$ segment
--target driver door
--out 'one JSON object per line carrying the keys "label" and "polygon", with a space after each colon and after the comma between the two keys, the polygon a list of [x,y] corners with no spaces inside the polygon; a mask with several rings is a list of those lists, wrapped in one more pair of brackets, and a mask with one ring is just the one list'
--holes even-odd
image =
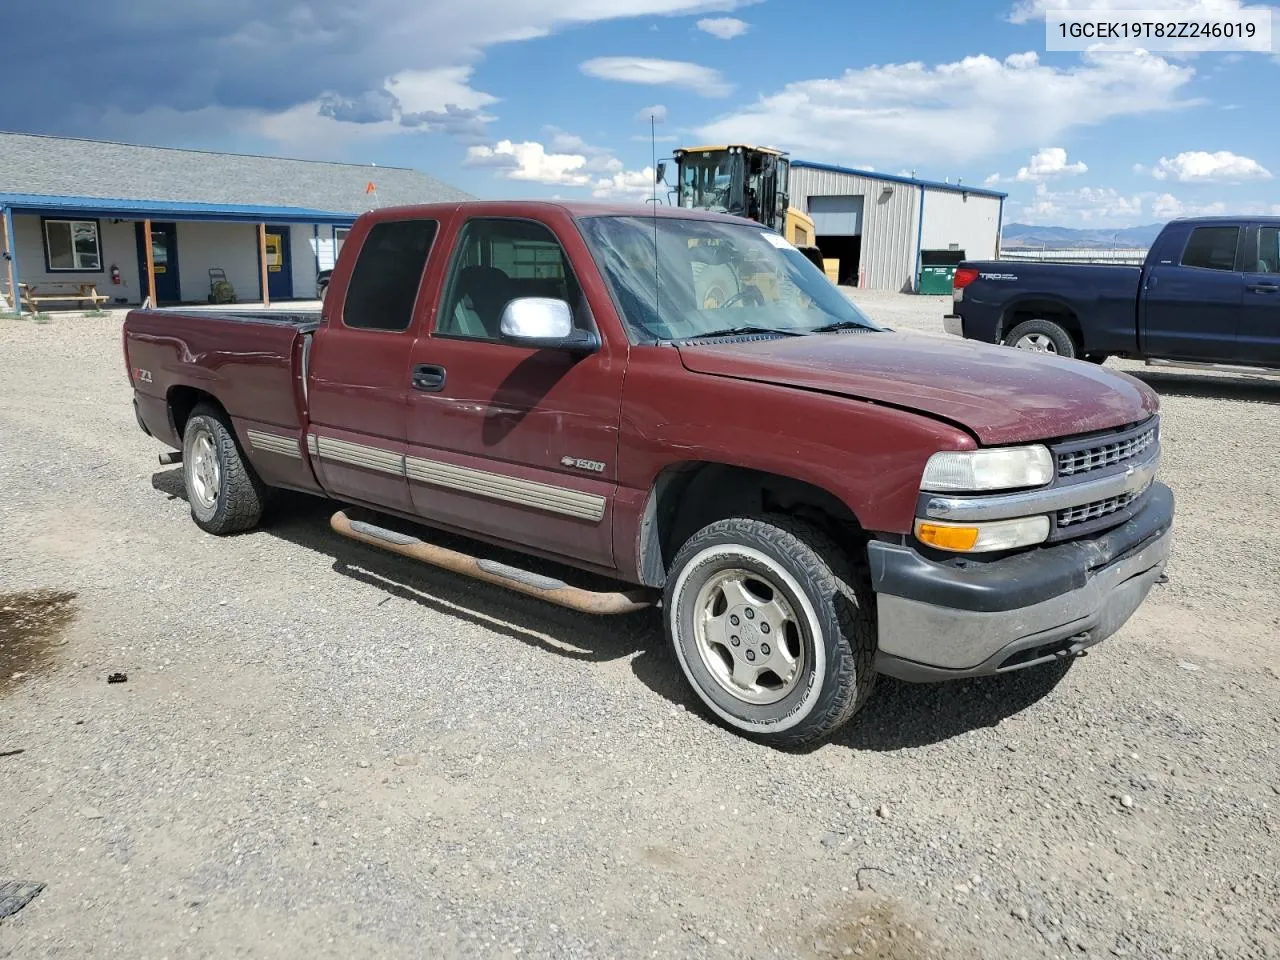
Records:
{"label": "driver door", "polygon": [[585,355],[515,346],[500,339],[501,313],[510,300],[528,295],[568,300],[580,327],[595,329],[591,310],[559,238],[547,224],[536,220],[476,216],[462,224],[431,332],[415,343],[410,362],[406,466],[414,508],[427,522],[613,569],[612,515],[617,473],[617,448],[625,352],[602,338],[600,351]]}

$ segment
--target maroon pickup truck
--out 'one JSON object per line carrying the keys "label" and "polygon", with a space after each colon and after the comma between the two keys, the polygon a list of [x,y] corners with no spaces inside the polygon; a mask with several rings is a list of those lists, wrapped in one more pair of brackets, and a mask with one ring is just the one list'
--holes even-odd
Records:
{"label": "maroon pickup truck", "polygon": [[[193,520],[207,532],[226,534],[254,527],[273,488],[304,491],[351,505],[333,515],[333,528],[354,539],[570,607],[608,615],[659,605],[675,657],[699,700],[729,727],[774,744],[808,743],[837,729],[863,705],[878,672],[916,682],[1001,673],[1074,656],[1119,629],[1163,572],[1171,546],[1173,497],[1155,478],[1160,453],[1157,397],[1140,381],[1084,362],[888,331],[865,316],[794,247],[749,221],[680,209],[537,202],[480,202],[378,210],[359,218],[345,243],[319,316],[135,310],[124,323],[124,349],[141,429],[178,451],[161,459],[182,464]],[[555,562],[556,577],[486,557],[484,542]],[[433,543],[424,526],[471,537],[474,554]]]}

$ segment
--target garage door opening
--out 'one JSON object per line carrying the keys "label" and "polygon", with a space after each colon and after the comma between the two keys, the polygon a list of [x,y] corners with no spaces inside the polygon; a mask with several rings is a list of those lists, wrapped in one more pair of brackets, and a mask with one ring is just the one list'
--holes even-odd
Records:
{"label": "garage door opening", "polygon": [[858,285],[860,262],[861,236],[829,235],[817,235],[816,244],[821,252],[824,260],[833,259],[838,260],[837,282],[842,285]]}
{"label": "garage door opening", "polygon": [[816,243],[825,260],[837,260],[838,283],[845,285],[857,285],[860,272],[860,255],[864,200],[863,195],[811,195],[807,202],[808,211],[815,223]]}

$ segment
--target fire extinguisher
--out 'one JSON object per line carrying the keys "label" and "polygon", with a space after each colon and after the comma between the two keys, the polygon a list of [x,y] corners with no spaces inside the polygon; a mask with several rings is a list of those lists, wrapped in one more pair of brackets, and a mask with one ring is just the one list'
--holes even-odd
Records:
{"label": "fire extinguisher", "polygon": [[121,285],[121,276],[119,268],[117,265],[113,264],[110,269],[111,281],[112,285]]}

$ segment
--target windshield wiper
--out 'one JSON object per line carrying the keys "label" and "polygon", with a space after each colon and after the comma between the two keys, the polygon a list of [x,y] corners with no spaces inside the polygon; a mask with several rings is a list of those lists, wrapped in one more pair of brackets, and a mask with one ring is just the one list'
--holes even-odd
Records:
{"label": "windshield wiper", "polygon": [[874,330],[877,329],[861,322],[845,320],[843,321],[838,321],[814,328],[808,332],[815,333],[823,333],[836,332],[849,329],[857,329]]}
{"label": "windshield wiper", "polygon": [[781,329],[749,325],[742,325],[693,335],[682,339],[690,340],[705,339],[755,334],[774,334],[782,336],[800,336],[805,335],[807,331],[788,329]]}

